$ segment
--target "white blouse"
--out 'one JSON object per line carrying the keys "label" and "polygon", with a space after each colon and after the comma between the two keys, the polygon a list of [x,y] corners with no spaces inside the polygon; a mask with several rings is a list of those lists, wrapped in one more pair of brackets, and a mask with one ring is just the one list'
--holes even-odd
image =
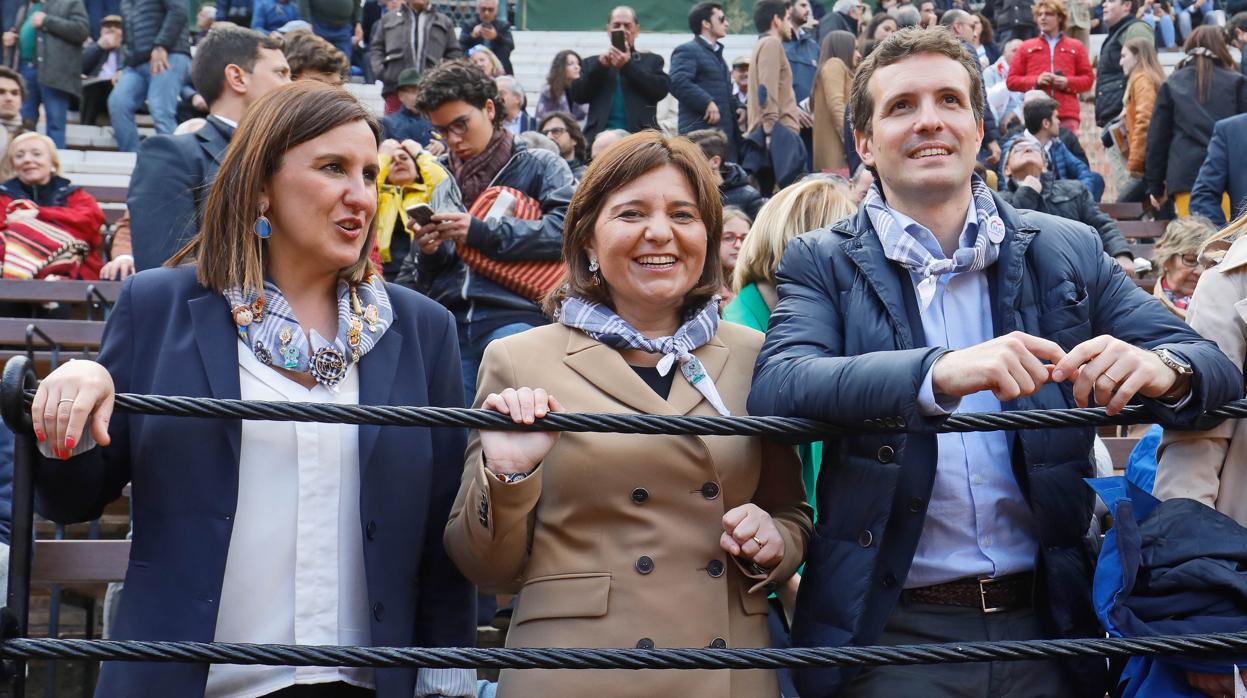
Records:
{"label": "white blouse", "polygon": [[[351,425],[243,420],[241,435],[237,507],[230,541],[214,641],[319,645],[370,645],[370,632],[360,513],[358,427]],[[372,669],[244,666],[217,664],[209,669],[205,698],[254,698],[297,684],[343,682],[366,688],[373,688]],[[294,401],[353,405],[359,402],[359,370],[350,370],[335,393],[318,384],[310,390],[262,364],[241,341],[238,348],[242,400]]]}

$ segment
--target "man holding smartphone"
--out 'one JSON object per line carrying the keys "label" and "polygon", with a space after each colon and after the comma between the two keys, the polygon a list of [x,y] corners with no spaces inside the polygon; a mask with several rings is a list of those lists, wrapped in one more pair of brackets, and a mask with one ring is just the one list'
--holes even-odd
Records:
{"label": "man holding smartphone", "polygon": [[591,105],[584,132],[590,143],[602,130],[619,129],[636,132],[649,128],[657,128],[657,103],[668,94],[670,81],[664,70],[664,59],[657,54],[636,51],[635,43],[640,30],[634,9],[621,5],[610,12],[607,29],[611,44],[607,52],[584,59],[582,75],[567,88],[572,101]]}

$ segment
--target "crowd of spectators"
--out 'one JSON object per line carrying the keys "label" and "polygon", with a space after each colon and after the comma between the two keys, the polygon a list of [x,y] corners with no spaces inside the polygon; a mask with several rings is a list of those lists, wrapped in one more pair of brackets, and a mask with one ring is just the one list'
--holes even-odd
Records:
{"label": "crowd of spectators", "polygon": [[[1228,17],[1218,0],[987,0],[882,0],[757,0],[747,10],[756,41],[748,55],[724,55],[731,20],[723,2],[699,1],[687,10],[688,39],[665,58],[647,49],[642,17],[628,5],[609,10],[599,54],[555,53],[533,106],[517,76],[515,31],[496,0],[478,0],[465,19],[432,0],[221,0],[203,11],[169,0],[122,0],[108,13],[83,0],[23,3],[5,20],[0,78],[0,231],[7,235],[61,234],[60,264],[34,265],[8,249],[4,277],[117,280],[204,252],[202,231],[230,219],[218,203],[206,222],[222,166],[242,170],[235,133],[257,148],[253,112],[281,99],[298,108],[329,94],[290,82],[379,83],[385,112],[352,124],[375,126],[379,160],[363,181],[376,201],[375,224],[362,251],[386,281],[415,291],[446,309],[455,347],[454,401],[528,418],[563,408],[553,396],[517,388],[556,373],[567,405],[660,412],[668,400],[628,402],[642,388],[710,410],[831,419],[830,403],[865,418],[873,400],[917,423],[955,411],[1105,404],[1128,383],[1158,421],[1192,428],[1191,414],[1233,391],[1191,379],[1192,371],[1226,379],[1225,357],[1181,321],[1243,353],[1222,312],[1194,303],[1201,278],[1215,277],[1229,295],[1245,295],[1212,262],[1247,258],[1227,252],[1247,214],[1247,178],[1233,164],[1247,158],[1247,68],[1230,52],[1247,44],[1247,12]],[[758,492],[729,478],[714,486],[739,488],[759,504],[725,525],[734,606],[722,617],[740,628],[702,643],[761,644],[791,640],[799,644],[914,641],[923,626],[938,640],[974,640],[918,607],[964,593],[963,578],[1006,579],[1002,598],[1027,610],[1013,639],[1100,630],[1081,602],[1056,632],[1027,600],[1042,583],[1076,596],[1087,559],[1072,560],[1090,514],[1089,497],[1064,511],[1035,472],[1051,460],[1054,482],[1077,484],[1094,434],[1080,432],[1055,445],[1020,435],[1027,476],[1015,480],[1008,453],[1020,442],[997,434],[900,442],[871,433],[801,447],[803,498],[793,478]],[[572,499],[545,509],[534,486],[589,488],[564,460],[579,452],[614,463],[630,450],[476,434],[468,441],[468,469],[441,549],[473,582],[514,592],[514,579],[567,572],[533,552],[576,544],[539,537],[582,510]],[[107,116],[119,151],[137,153],[122,220],[108,239],[100,204],[59,167],[72,109],[85,124]],[[984,479],[871,485],[875,500],[926,515],[891,533],[885,550],[877,520],[846,520],[856,470],[894,462],[965,470],[989,462]],[[685,386],[675,372],[617,361],[639,351],[672,355],[686,377],[701,369],[683,357],[707,344],[735,354],[745,376]],[[806,695],[904,695],[928,682],[868,671],[855,680],[834,672],[806,673],[796,681]],[[1157,426],[1140,453],[1169,495],[1193,486],[1171,470],[1177,454],[1224,446],[1225,433],[1174,438]],[[510,641],[592,643],[554,595]],[[847,585],[851,574],[878,574],[866,608],[796,597],[805,553],[819,589]],[[1170,223],[1154,250],[1131,242],[1103,205],[1110,197]],[[1121,357],[1120,376],[1083,377],[1067,367],[1079,350]],[[648,330],[689,337],[698,321],[711,328],[701,344],[677,351],[650,349]],[[842,360],[850,354],[877,354],[886,389],[875,393]],[[647,217],[671,227],[676,253],[648,254]],[[1012,679],[1043,694],[1068,688],[1069,675],[1038,672]],[[1054,571],[1035,567],[1038,524],[1062,533],[1042,554],[1061,559]],[[626,505],[590,526],[623,525],[652,492],[634,488]],[[984,269],[1012,264],[1014,314]],[[272,229],[267,189],[246,224],[263,240]],[[707,456],[751,473],[764,452],[751,450]],[[553,684],[536,672],[505,677],[513,692]],[[812,532],[809,511],[835,511],[836,533]],[[481,596],[481,621],[508,613],[506,597]],[[1013,369],[977,380],[969,353]],[[922,174],[950,164],[967,175],[956,186]],[[1066,370],[1074,392],[1040,388],[1059,378],[1039,362]],[[675,98],[674,133],[664,135],[659,103]],[[1241,518],[1202,477],[1203,500]],[[768,333],[766,340],[719,327],[718,317]],[[834,570],[831,535],[854,547]],[[1188,683],[1206,693],[1223,684],[1194,671]],[[1005,234],[1034,247],[1013,254],[1000,244]],[[599,579],[567,589],[606,597]],[[752,694],[759,673],[722,695]],[[316,160],[318,179],[349,163]],[[823,457],[833,452],[849,466],[822,472]],[[774,608],[749,596],[760,587],[776,593]],[[1167,75],[1163,55],[1179,43],[1182,55]],[[608,344],[613,353],[593,355],[583,335]],[[1147,269],[1151,257],[1151,299],[1136,291]],[[582,549],[583,559],[597,565],[610,551]],[[156,133],[140,139],[142,112],[149,114]],[[820,619],[800,610],[811,603],[828,603]],[[654,646],[634,625],[629,645]],[[863,271],[883,301],[865,298]],[[634,570],[648,576],[655,560],[643,556]],[[1174,356],[1137,352],[1173,344]],[[854,628],[849,637],[834,638],[835,623]],[[672,268],[680,283],[651,281]],[[768,613],[780,631],[754,623]]]}

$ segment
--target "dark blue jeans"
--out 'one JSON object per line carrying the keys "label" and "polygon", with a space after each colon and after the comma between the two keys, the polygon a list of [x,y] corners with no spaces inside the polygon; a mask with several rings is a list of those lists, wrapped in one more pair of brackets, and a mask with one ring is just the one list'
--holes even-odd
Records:
{"label": "dark blue jeans", "polygon": [[35,66],[30,63],[21,63],[20,72],[25,82],[27,90],[25,99],[22,105],[21,114],[23,121],[37,122],[39,115],[39,108],[42,103],[46,119],[46,135],[51,138],[58,148],[65,148],[65,139],[67,115],[71,94],[39,83]]}
{"label": "dark blue jeans", "polygon": [[458,324],[459,339],[465,396],[465,405],[471,407],[475,398],[477,378],[484,352],[490,342],[525,331],[535,326],[525,323],[514,323],[497,328],[483,337],[476,337],[471,324]]}
{"label": "dark blue jeans", "polygon": [[340,28],[332,28],[326,27],[315,20],[311,20],[313,27],[314,33],[332,44],[340,50],[349,60],[352,54],[352,42],[354,31],[354,27],[349,24]]}

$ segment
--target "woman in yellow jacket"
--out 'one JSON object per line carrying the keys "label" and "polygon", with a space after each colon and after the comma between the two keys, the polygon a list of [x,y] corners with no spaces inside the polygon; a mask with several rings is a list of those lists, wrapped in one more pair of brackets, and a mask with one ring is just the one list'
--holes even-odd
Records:
{"label": "woman in yellow jacket", "polygon": [[422,203],[427,204],[436,212],[464,211],[461,194],[455,181],[433,156],[412,140],[396,141],[391,139],[383,142],[379,147],[378,205],[376,217],[376,241],[374,261],[379,263],[385,280],[393,282],[398,275],[403,262],[412,250],[412,235],[407,225],[409,208]]}
{"label": "woman in yellow jacket", "polygon": [[845,31],[832,31],[823,40],[820,52],[819,66],[812,90],[811,99],[815,117],[813,139],[813,163],[816,171],[838,171],[847,169],[844,132],[846,106],[852,89],[853,71],[858,59],[855,39],[852,33]]}

